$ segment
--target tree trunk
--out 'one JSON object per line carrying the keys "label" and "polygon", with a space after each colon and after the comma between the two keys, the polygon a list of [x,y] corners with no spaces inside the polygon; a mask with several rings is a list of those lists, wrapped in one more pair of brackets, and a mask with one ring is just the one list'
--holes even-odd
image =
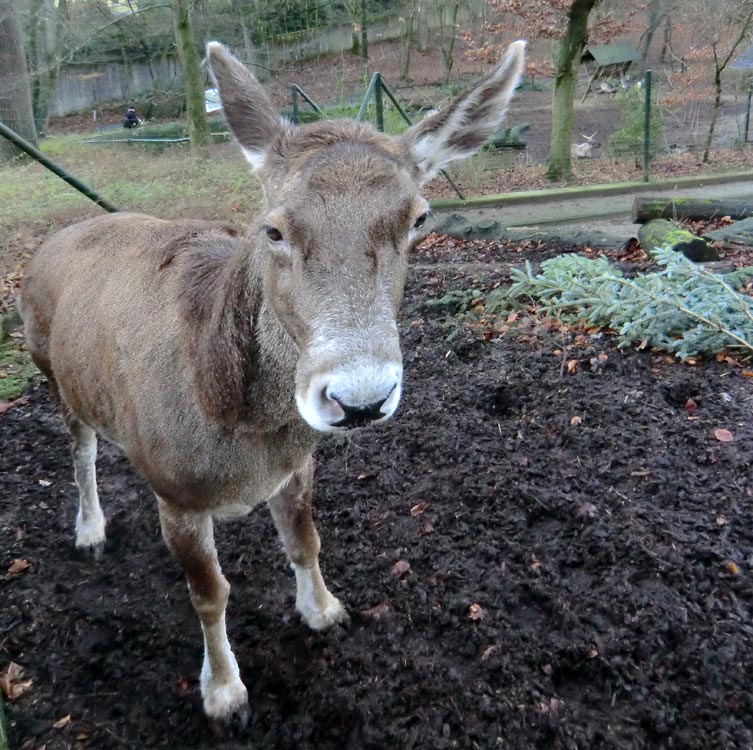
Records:
{"label": "tree trunk", "polygon": [[68,17],[67,0],[58,0],[57,8],[52,7],[55,15],[54,28],[54,42],[51,54],[47,46],[45,48],[46,74],[40,86],[37,100],[34,109],[35,121],[38,133],[42,134],[46,131],[50,115],[50,108],[57,92],[66,34],[66,24]]}
{"label": "tree trunk", "polygon": [[644,223],[657,218],[671,219],[712,220],[727,216],[734,220],[738,220],[753,216],[753,200],[733,199],[718,200],[689,198],[658,198],[639,196],[634,201],[632,212],[632,220],[637,223]]}
{"label": "tree trunk", "polygon": [[719,65],[716,54],[716,49],[714,49],[715,69],[715,75],[714,79],[715,89],[715,100],[708,132],[703,152],[702,163],[708,163],[714,133],[722,100],[722,82],[721,75],[722,71]]}
{"label": "tree trunk", "polygon": [[681,253],[694,262],[707,262],[720,260],[720,256],[714,247],[702,238],[691,233],[664,219],[655,219],[640,227],[638,238],[642,248],[646,254],[653,258],[656,249],[669,246],[674,250]]}
{"label": "tree trunk", "polygon": [[209,139],[209,133],[204,100],[204,77],[200,65],[200,59],[194,39],[190,0],[171,0],[173,13],[176,43],[183,71],[189,134],[191,147],[196,148],[206,145]]}
{"label": "tree trunk", "polygon": [[742,23],[739,27],[739,33],[723,61],[719,59],[716,41],[712,45],[715,67],[715,102],[703,155],[703,163],[708,163],[714,133],[722,100],[722,75],[740,44],[747,38],[753,23],[753,10],[749,10]]}
{"label": "tree trunk", "polygon": [[[24,138],[33,144],[37,141],[23,42],[22,32],[14,0],[0,0],[0,82],[0,120]],[[0,162],[8,161],[20,153],[9,141],[0,136]]]}
{"label": "tree trunk", "polygon": [[669,59],[671,54],[672,24],[671,14],[667,14],[665,19],[663,32],[662,47],[660,57],[662,63],[666,63]]}
{"label": "tree trunk", "polygon": [[415,21],[416,7],[414,5],[407,14],[407,18],[405,22],[405,31],[403,37],[402,51],[403,55],[400,80],[408,80],[410,75],[410,67],[411,57],[415,36]]}
{"label": "tree trunk", "polygon": [[588,37],[588,19],[591,12],[601,0],[573,0],[568,15],[568,25],[557,55],[553,101],[552,123],[549,164],[546,176],[552,181],[572,178],[572,169],[570,151],[572,136],[574,97],[577,81],[577,67]]}
{"label": "tree trunk", "polygon": [[364,61],[368,61],[368,44],[367,13],[367,0],[361,0],[361,56]]}
{"label": "tree trunk", "polygon": [[[454,66],[454,50],[457,39],[457,21],[461,0],[452,0],[453,3],[451,12],[449,44],[445,47],[443,42],[441,49],[444,61],[446,73],[445,84],[449,84],[451,77],[451,73]],[[444,33],[442,33],[442,40],[445,41]],[[441,14],[444,15],[444,7]],[[444,21],[441,23],[444,25]]]}

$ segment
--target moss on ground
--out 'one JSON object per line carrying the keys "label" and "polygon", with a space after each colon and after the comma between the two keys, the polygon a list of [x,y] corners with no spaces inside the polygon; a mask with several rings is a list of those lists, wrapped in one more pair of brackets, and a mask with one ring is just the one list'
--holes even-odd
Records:
{"label": "moss on ground", "polygon": [[32,362],[28,353],[18,339],[11,338],[0,342],[0,402],[14,400],[28,386],[38,371]]}
{"label": "moss on ground", "polygon": [[8,744],[7,735],[4,712],[3,705],[2,693],[0,690],[0,750],[8,750]]}

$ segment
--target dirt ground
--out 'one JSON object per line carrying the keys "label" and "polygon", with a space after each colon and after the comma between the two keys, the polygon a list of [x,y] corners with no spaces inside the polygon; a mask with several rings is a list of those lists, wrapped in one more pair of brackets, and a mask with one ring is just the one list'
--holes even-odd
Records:
{"label": "dirt ground", "polygon": [[[3,551],[0,663],[18,662],[32,685],[7,707],[12,748],[257,748],[286,750],[599,749],[739,749],[753,747],[753,582],[753,521],[751,385],[740,366],[726,361],[684,366],[651,352],[617,351],[609,336],[522,325],[503,335],[462,321],[428,301],[471,285],[482,293],[505,280],[508,265],[567,250],[445,240],[417,251],[402,320],[406,376],[404,400],[395,418],[381,429],[358,432],[345,442],[325,441],[318,454],[316,502],[324,573],[353,616],[349,629],[314,635],[293,612],[293,581],[266,509],[216,526],[220,557],[232,588],[228,630],[251,698],[252,716],[247,733],[230,741],[215,738],[201,713],[197,682],[202,637],[180,572],[162,543],[153,497],[114,448],[102,446],[99,463],[100,489],[109,525],[105,559],[99,563],[77,557],[72,543],[76,496],[64,430],[43,384],[29,392],[29,401],[0,415],[0,547]],[[15,559],[31,563],[19,573],[5,573]],[[731,443],[715,438],[718,427],[732,432]]]}

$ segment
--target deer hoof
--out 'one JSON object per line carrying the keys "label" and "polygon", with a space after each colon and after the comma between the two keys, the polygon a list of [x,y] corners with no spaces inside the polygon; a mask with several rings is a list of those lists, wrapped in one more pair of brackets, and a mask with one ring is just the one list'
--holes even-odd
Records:
{"label": "deer hoof", "polygon": [[214,732],[223,734],[239,732],[245,730],[250,716],[246,686],[238,679],[230,683],[219,686],[214,686],[209,685],[202,689],[204,709]]}
{"label": "deer hoof", "polygon": [[103,541],[87,544],[79,544],[77,541],[76,550],[80,558],[85,559],[90,559],[99,562],[103,559],[105,542]]}
{"label": "deer hoof", "polygon": [[313,630],[318,631],[326,629],[334,625],[341,624],[347,624],[350,620],[349,615],[339,600],[330,594],[328,594],[327,604],[322,608],[316,609],[312,607],[299,605],[297,608],[305,623]]}
{"label": "deer hoof", "polygon": [[100,514],[86,521],[79,515],[76,521],[76,547],[80,549],[92,549],[95,559],[101,559],[102,553],[106,537],[105,530],[106,523],[104,516]]}

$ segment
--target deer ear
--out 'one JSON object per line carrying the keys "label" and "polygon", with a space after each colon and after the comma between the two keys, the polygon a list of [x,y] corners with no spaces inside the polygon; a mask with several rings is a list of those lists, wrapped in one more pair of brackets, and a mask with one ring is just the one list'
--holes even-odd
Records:
{"label": "deer ear", "polygon": [[290,126],[277,112],[268,95],[254,75],[221,43],[213,41],[207,44],[207,60],[212,77],[216,84],[227,123],[237,139],[246,158],[255,170],[260,169],[264,163],[267,149],[273,140]]}
{"label": "deer ear", "polygon": [[510,45],[497,68],[446,108],[411,127],[402,137],[417,165],[422,183],[432,178],[445,166],[453,161],[471,156],[492,137],[499,128],[522,73],[525,53],[525,41],[517,41]]}

